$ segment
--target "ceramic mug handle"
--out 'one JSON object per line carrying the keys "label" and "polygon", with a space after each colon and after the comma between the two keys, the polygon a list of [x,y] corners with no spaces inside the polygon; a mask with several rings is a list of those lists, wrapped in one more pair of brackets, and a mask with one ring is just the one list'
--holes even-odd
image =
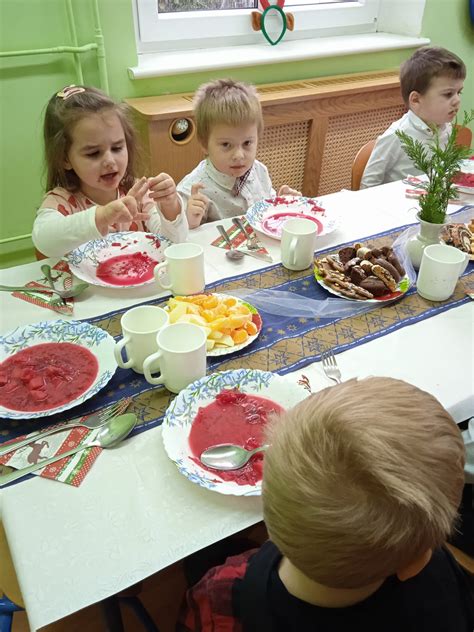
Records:
{"label": "ceramic mug handle", "polygon": [[[128,368],[132,367],[134,361],[130,358],[125,363],[122,356],[122,350],[125,346],[131,342],[131,338],[127,336],[123,338],[115,345],[114,352],[115,358],[118,365],[122,368]],[[126,350],[125,353],[126,355]]]}
{"label": "ceramic mug handle", "polygon": [[162,357],[162,353],[159,349],[158,351],[154,353],[146,358],[143,364],[143,373],[145,378],[148,383],[156,385],[164,384],[165,379],[163,374],[156,378],[151,375],[151,365]]}
{"label": "ceramic mug handle", "polygon": [[154,271],[154,275],[156,280],[161,287],[165,289],[171,289],[172,285],[171,282],[167,284],[163,282],[162,278],[167,272],[168,263],[165,261],[155,266]]}
{"label": "ceramic mug handle", "polygon": [[465,271],[470,260],[469,256],[467,253],[463,253],[465,254],[465,260],[460,265],[460,269],[459,276],[461,276],[464,272]]}

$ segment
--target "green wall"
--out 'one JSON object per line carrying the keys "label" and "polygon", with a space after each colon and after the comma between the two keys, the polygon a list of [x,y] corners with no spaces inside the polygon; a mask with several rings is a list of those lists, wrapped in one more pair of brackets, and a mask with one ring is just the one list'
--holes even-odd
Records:
{"label": "green wall", "polygon": [[[36,210],[43,194],[41,127],[45,104],[52,94],[64,85],[77,82],[72,55],[44,55],[0,59],[0,146],[1,158],[0,181],[0,240],[30,234]],[[116,98],[153,95],[194,90],[201,82],[226,73],[222,71],[198,73],[135,81],[129,80],[126,68],[136,64],[136,57],[131,0],[99,0],[100,14],[105,44],[110,93]],[[66,3],[62,0],[0,0],[0,39],[2,51],[7,51],[68,45],[72,43],[67,21]],[[233,77],[256,83],[274,82],[361,71],[395,68],[411,54],[412,50],[338,57],[235,69],[229,72]],[[427,0],[422,35],[430,38],[433,44],[445,46],[460,55],[468,64],[468,78],[465,85],[463,104],[466,109],[474,106],[474,28],[469,21],[467,0]],[[83,44],[94,41],[92,0],[73,0],[78,43]],[[0,245],[0,268],[34,259],[29,237]],[[98,85],[99,79],[95,53],[81,55],[85,83]]]}

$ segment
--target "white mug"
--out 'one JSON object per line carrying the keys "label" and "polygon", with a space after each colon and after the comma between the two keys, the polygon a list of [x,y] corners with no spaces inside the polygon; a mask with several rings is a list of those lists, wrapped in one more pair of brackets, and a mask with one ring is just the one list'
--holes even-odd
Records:
{"label": "white mug", "polygon": [[[177,393],[196,380],[206,376],[206,334],[201,327],[188,323],[174,323],[160,330],[157,335],[156,339],[158,351],[147,358],[143,365],[145,378],[150,384],[164,384],[169,391]],[[151,373],[158,362],[161,375],[155,379]]]}
{"label": "white mug", "polygon": [[468,255],[455,247],[442,244],[433,244],[424,248],[423,254],[417,280],[417,291],[423,298],[433,301],[443,301],[448,299],[453,293],[459,277],[465,270],[469,261]]}
{"label": "white mug", "polygon": [[[148,305],[134,307],[124,313],[121,319],[121,326],[123,337],[116,345],[114,351],[116,361],[119,366],[123,368],[132,368],[135,372],[143,374],[143,364],[146,358],[152,353],[157,350],[156,340],[156,336],[160,329],[169,323],[169,317],[167,312],[160,307]],[[125,346],[126,362],[122,356],[122,351]]]}
{"label": "white mug", "polygon": [[[205,287],[204,266],[204,253],[203,249],[200,245],[191,243],[180,243],[171,245],[165,249],[164,253],[166,261],[157,265],[154,269],[154,276],[159,285],[165,289],[171,289],[174,295],[189,295],[202,293]],[[164,283],[162,276],[167,273],[170,283]]]}
{"label": "white mug", "polygon": [[316,223],[311,220],[303,218],[288,219],[283,225],[281,241],[281,258],[283,266],[291,270],[303,270],[309,267],[312,263],[314,255],[315,245],[315,239],[318,232],[318,227]]}

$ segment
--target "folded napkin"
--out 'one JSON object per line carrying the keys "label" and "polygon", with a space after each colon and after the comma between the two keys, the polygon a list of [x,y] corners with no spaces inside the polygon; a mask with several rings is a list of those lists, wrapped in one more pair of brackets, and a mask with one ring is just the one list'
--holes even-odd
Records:
{"label": "folded napkin", "polygon": [[[74,298],[63,299],[63,304],[52,301],[57,295],[53,294],[49,294],[34,292],[35,288],[44,288],[49,289],[49,283],[44,276],[36,280],[31,281],[25,284],[28,290],[18,291],[12,292],[12,296],[16,297],[41,307],[66,315],[71,315],[73,312],[74,302]],[[52,277],[58,290],[69,289],[72,285],[73,280],[68,264],[65,260],[60,260],[56,265],[52,267]]]}
{"label": "folded napkin", "polygon": [[[246,245],[246,239],[238,227],[233,224],[225,230],[228,234],[234,248],[238,248],[241,244]],[[265,254],[269,254],[268,252],[258,239],[257,235],[245,216],[240,218],[243,223],[247,232],[255,243],[260,248],[254,252]],[[221,235],[218,238],[211,242],[211,245],[229,250],[230,247]]]}
{"label": "folded napkin", "polygon": [[[3,466],[18,469],[22,469],[43,460],[70,450],[78,446],[88,438],[94,438],[101,429],[91,429],[80,427],[74,427],[48,436],[0,457],[0,473]],[[91,447],[83,450],[73,455],[62,459],[44,468],[37,470],[32,474],[58,481],[77,487],[81,484],[102,451],[101,447]],[[115,414],[122,414],[130,404],[131,398],[127,397],[120,400],[120,409],[116,410]],[[91,415],[87,414],[74,420],[81,422]],[[29,433],[15,438],[11,441],[22,439],[34,433]],[[46,431],[58,424],[53,424],[41,429]],[[1,444],[6,446],[9,442]]]}

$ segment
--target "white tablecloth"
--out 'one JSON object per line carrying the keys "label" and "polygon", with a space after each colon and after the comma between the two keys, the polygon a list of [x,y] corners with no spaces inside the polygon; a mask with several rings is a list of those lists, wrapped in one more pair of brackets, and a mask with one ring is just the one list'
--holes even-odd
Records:
{"label": "white tablecloth", "polygon": [[[2,517],[32,630],[39,628],[123,589],[193,552],[261,520],[260,499],[223,496],[193,484],[179,474],[164,452],[159,427],[132,438],[114,451],[104,451],[81,486],[77,488],[38,478],[1,490]],[[344,379],[357,376],[384,375],[403,379],[434,394],[458,422],[472,415],[474,410],[473,375],[473,304],[469,303],[401,329],[337,355]],[[342,214],[339,229],[318,242],[318,248],[324,248],[415,221],[416,204],[404,196],[404,187],[400,182],[360,192],[342,192],[322,198],[325,206]],[[89,288],[76,303],[74,318],[86,318],[156,297],[156,286],[126,291]],[[209,245],[217,233],[211,224],[193,231],[190,241],[201,243],[205,248],[207,282],[263,267],[265,263],[246,257],[238,263],[227,260],[223,251]],[[61,317],[3,293],[1,297],[1,327],[2,333],[18,325]],[[1,284],[19,284],[39,277],[39,262],[0,271]],[[314,364],[301,371],[310,378],[313,390],[325,387],[328,382],[318,365]],[[262,238],[275,261],[279,261],[279,242]]]}

